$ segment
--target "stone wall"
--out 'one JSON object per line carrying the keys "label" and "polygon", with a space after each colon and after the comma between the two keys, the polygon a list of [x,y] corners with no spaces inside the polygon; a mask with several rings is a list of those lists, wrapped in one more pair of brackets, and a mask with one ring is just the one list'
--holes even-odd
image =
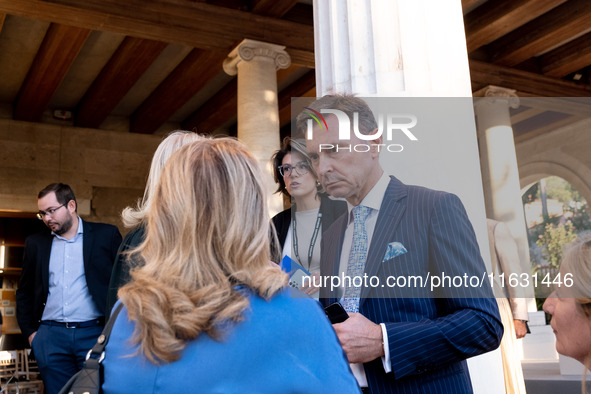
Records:
{"label": "stone wall", "polygon": [[84,219],[115,224],[120,228],[122,234],[126,232],[121,223],[119,215],[124,207],[134,204],[142,196],[152,156],[162,137],[101,130],[42,124],[4,119],[0,119],[0,210],[12,210],[30,212],[37,212],[37,193],[48,184],[54,182],[61,182],[69,184],[75,192],[79,205],[78,212]]}

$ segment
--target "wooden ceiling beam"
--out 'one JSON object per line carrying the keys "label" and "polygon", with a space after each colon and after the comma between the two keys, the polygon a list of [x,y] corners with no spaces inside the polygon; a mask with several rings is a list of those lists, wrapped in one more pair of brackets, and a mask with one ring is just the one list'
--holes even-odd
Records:
{"label": "wooden ceiling beam", "polygon": [[279,85],[289,78],[291,77],[297,72],[302,69],[299,65],[292,64],[286,68],[276,70],[276,74],[278,87],[279,90]]}
{"label": "wooden ceiling beam", "polygon": [[91,30],[55,24],[51,24],[47,31],[39,50],[36,55],[33,62],[16,98],[13,117],[18,120],[35,121],[40,120],[51,99],[79,53],[90,34]]}
{"label": "wooden ceiling beam", "polygon": [[542,98],[538,97],[524,97],[520,93],[520,106],[524,106],[541,111],[549,111],[558,112],[584,118],[585,117],[589,117],[591,113],[591,100],[585,97],[546,97]]}
{"label": "wooden ceiling beam", "polygon": [[563,77],[569,74],[580,70],[591,64],[591,32],[590,32],[539,57],[542,71],[544,75],[555,77]]}
{"label": "wooden ceiling beam", "polygon": [[272,17],[280,18],[293,8],[297,4],[299,0],[285,0],[281,1],[273,0],[254,0],[253,3],[252,12],[261,15]]}
{"label": "wooden ceiling beam", "polygon": [[297,3],[294,7],[289,10],[286,14],[282,16],[282,19],[290,21],[307,25],[313,25],[314,18],[313,17],[313,4]]}
{"label": "wooden ceiling beam", "polygon": [[[233,9],[235,10],[248,11],[249,9],[249,5],[247,0],[160,0],[161,2],[166,3],[183,6],[184,7],[192,7],[192,4],[197,3],[201,3],[214,4],[215,6]],[[140,5],[144,0],[128,0],[128,1],[133,1]]]}
{"label": "wooden ceiling beam", "polygon": [[315,70],[308,70],[304,75],[284,89],[279,93],[278,102],[278,106],[280,110],[286,107],[290,107],[292,98],[297,97],[301,97],[305,93],[316,86],[315,77]]}
{"label": "wooden ceiling beam", "polygon": [[[510,117],[511,124],[514,125],[520,122],[528,119],[538,115],[546,111],[544,109],[534,108],[529,108],[529,109],[522,111],[517,114]],[[523,105],[521,101],[521,96],[519,104],[521,108]],[[543,100],[548,99],[546,98],[538,98],[536,99]],[[486,96],[482,99],[487,100]]]}
{"label": "wooden ceiling beam", "polygon": [[461,0],[462,8],[464,11],[465,13],[465,11],[473,6],[481,0]]}
{"label": "wooden ceiling beam", "polygon": [[[304,100],[299,100],[289,106],[280,109],[280,136],[281,140],[288,136],[292,136],[295,132],[295,130],[292,130],[291,119],[292,114],[295,113],[297,114],[303,110],[304,105],[306,105]],[[316,98],[316,85],[314,87],[300,95],[299,97],[305,97]],[[295,108],[293,107],[295,104]]]}
{"label": "wooden ceiling beam", "polygon": [[229,119],[237,114],[237,78],[233,78],[230,82],[203,105],[186,119],[182,123],[183,130],[191,130],[203,134],[210,134],[221,126]]}
{"label": "wooden ceiling beam", "polygon": [[536,96],[545,97],[587,97],[591,96],[591,85],[584,85],[557,79],[538,74],[506,67],[495,65],[479,61],[471,60],[469,62],[471,78],[473,86],[483,87],[489,85],[493,85],[516,89],[518,93],[523,92]]}
{"label": "wooden ceiling beam", "polygon": [[527,132],[520,132],[514,129],[514,140],[516,144],[517,144],[541,135],[552,132],[563,127],[577,122],[586,118],[580,117],[572,117],[555,122],[554,122]]}
{"label": "wooden ceiling beam", "polygon": [[[229,119],[237,115],[237,79],[235,78],[186,119],[181,123],[184,130],[192,130],[196,127],[196,132],[208,134],[216,130],[224,124]],[[289,77],[300,69],[299,67],[292,65],[286,69],[281,69],[277,71],[277,83],[280,83]],[[282,97],[280,92],[279,97]]]}
{"label": "wooden ceiling beam", "polygon": [[306,25],[209,4],[184,1],[182,3],[169,0],[119,2],[92,0],[55,0],[51,3],[39,0],[0,0],[0,12],[49,21],[66,25],[103,31],[108,31],[140,38],[186,45],[192,47],[229,53],[233,47],[245,38],[263,41],[286,46],[293,63],[313,67],[314,63],[310,63],[314,50],[313,26]]}
{"label": "wooden ceiling beam", "polygon": [[174,70],[152,93],[131,116],[130,128],[132,132],[149,134],[154,132],[163,124],[181,107],[190,99],[214,76],[219,73],[226,55],[216,52],[194,49],[185,58]]}
{"label": "wooden ceiling beam", "polygon": [[[199,133],[211,133],[221,126],[229,119],[236,115],[237,111],[237,79],[235,78],[186,119],[182,122],[182,127],[187,130],[194,130]],[[252,12],[261,15],[272,17],[281,17],[295,6],[298,0],[281,1],[271,0],[259,0],[253,2]],[[299,68],[293,64],[287,69],[282,69],[277,71],[277,83],[281,82],[281,79],[286,78]]]}
{"label": "wooden ceiling beam", "polygon": [[157,41],[134,38],[128,36],[123,41],[90,87],[81,101],[76,112],[76,125],[81,127],[98,128],[117,105],[168,44]]}
{"label": "wooden ceiling beam", "polygon": [[303,97],[306,93],[315,88],[315,70],[310,70],[296,81],[291,84],[280,92],[278,100],[280,127],[290,122],[292,113],[291,106],[292,98],[297,97]]}
{"label": "wooden ceiling beam", "polygon": [[567,0],[497,0],[487,2],[473,10],[464,17],[465,25],[467,47],[470,52],[497,39],[565,2]]}
{"label": "wooden ceiling beam", "polygon": [[491,61],[499,65],[514,66],[547,50],[552,47],[568,40],[573,36],[582,33],[591,26],[591,0],[570,0],[493,42],[486,47]]}

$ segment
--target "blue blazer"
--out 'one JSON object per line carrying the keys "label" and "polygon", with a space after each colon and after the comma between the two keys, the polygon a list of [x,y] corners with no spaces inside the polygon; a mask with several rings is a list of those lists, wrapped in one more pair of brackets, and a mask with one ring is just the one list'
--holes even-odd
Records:
{"label": "blue blazer", "polygon": [[[16,293],[18,323],[23,334],[27,338],[38,329],[49,291],[49,263],[53,237],[50,232],[46,231],[31,236],[26,239],[20,283]],[[83,221],[83,255],[85,276],[89,292],[99,311],[104,314],[105,310],[108,286],[115,257],[122,239],[117,227],[108,224]]]}
{"label": "blue blazer", "polygon": [[[359,312],[375,323],[385,323],[387,329],[392,373],[385,374],[381,359],[377,359],[364,365],[371,393],[471,393],[472,389],[465,359],[498,348],[503,332],[503,328],[496,303],[489,285],[486,281],[482,287],[464,293],[452,288],[431,290],[429,284],[425,287],[411,285],[407,288],[371,287],[362,288]],[[365,269],[366,275],[379,277],[383,285],[388,276],[413,276],[439,275],[455,276],[474,275],[482,278],[486,273],[474,232],[461,201],[454,194],[404,184],[392,176],[380,209],[368,254]],[[348,217],[343,214],[323,236],[321,275],[338,275],[340,255]],[[384,261],[388,245],[393,242],[400,242],[407,252]],[[321,302],[326,305],[339,299],[338,295],[325,287],[320,292]]]}
{"label": "blue blazer", "polygon": [[138,348],[131,341],[136,323],[129,320],[125,306],[120,312],[115,322],[105,354],[103,392],[107,394],[124,393],[273,393],[337,393],[342,394],[359,393],[357,382],[352,374],[334,331],[317,302],[308,298],[292,298],[287,288],[267,301],[247,290],[243,293],[249,298],[250,306],[244,313],[244,321],[226,324],[221,340],[215,340],[203,333],[197,338],[188,342],[178,361],[156,365],[137,352]]}

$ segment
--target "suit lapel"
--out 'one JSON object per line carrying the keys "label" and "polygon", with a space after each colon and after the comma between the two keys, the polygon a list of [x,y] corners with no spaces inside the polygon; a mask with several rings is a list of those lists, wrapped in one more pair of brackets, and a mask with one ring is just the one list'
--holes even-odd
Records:
{"label": "suit lapel", "polygon": [[[376,276],[380,267],[388,244],[406,210],[406,204],[407,186],[391,175],[391,180],[385,193],[380,209],[373,235],[366,262],[365,271],[368,277]],[[362,304],[370,289],[369,287],[362,288],[360,305]]]}

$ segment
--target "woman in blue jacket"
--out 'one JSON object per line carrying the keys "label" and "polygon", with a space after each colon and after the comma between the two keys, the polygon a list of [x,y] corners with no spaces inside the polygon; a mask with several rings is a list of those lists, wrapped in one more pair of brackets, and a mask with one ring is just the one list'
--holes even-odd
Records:
{"label": "woman in blue jacket", "polygon": [[270,259],[266,200],[261,173],[255,161],[242,144],[232,139],[207,139],[182,147],[166,163],[154,194],[154,201],[148,213],[145,239],[133,252],[146,263],[131,271],[132,280],[118,292],[124,306],[115,323],[104,359],[104,393],[178,393],[182,392],[219,393],[270,393],[359,392],[333,329],[316,301],[305,298],[291,298],[285,287],[288,278]]}

